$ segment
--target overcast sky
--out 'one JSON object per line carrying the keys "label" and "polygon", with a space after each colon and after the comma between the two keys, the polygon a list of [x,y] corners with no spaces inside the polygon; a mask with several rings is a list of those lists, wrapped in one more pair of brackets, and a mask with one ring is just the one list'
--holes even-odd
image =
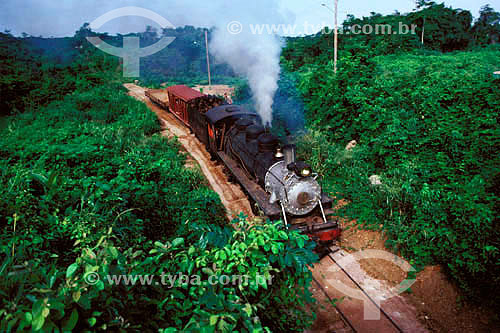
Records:
{"label": "overcast sky", "polygon": [[[85,22],[90,22],[107,12],[114,9],[126,6],[137,6],[152,10],[164,17],[176,26],[190,25],[199,26],[212,26],[218,14],[227,7],[231,7],[231,12],[238,13],[238,5],[241,0],[226,1],[222,0],[207,0],[203,1],[185,0],[78,0],[0,0],[0,31],[9,30],[15,35],[19,35],[23,32],[33,35],[52,36],[58,37],[74,35],[75,31]],[[297,25],[296,35],[303,33],[305,23],[320,27],[325,24],[333,25],[333,13],[321,3],[326,3],[329,8],[333,8],[333,0],[287,0],[281,2],[282,16],[274,22],[265,22],[271,24],[293,24]],[[372,12],[389,14],[397,10],[402,13],[411,12],[415,7],[415,0],[388,0],[384,1],[364,0],[339,0],[339,23],[343,21],[348,13],[357,17],[368,16]],[[122,33],[143,31],[146,24],[158,26],[149,20],[135,17],[125,17],[115,19],[103,25],[99,32]],[[500,12],[500,0],[446,0],[445,4],[454,8],[462,8],[470,11],[474,17],[478,17],[479,8],[488,3],[496,10]],[[234,20],[238,22],[239,16],[235,14]],[[247,5],[250,0],[243,0]]]}

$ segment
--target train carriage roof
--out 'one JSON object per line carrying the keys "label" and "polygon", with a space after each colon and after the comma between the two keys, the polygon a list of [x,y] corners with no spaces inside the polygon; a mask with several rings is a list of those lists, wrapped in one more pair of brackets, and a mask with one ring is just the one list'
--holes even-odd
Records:
{"label": "train carriage roof", "polygon": [[208,120],[211,124],[215,124],[221,120],[231,117],[241,118],[244,117],[259,117],[256,113],[248,110],[237,105],[222,105],[208,110],[205,114]]}
{"label": "train carriage roof", "polygon": [[183,100],[187,102],[194,99],[204,96],[206,96],[204,94],[187,86],[183,85],[174,85],[176,86],[171,86],[167,88],[168,92],[172,93]]}

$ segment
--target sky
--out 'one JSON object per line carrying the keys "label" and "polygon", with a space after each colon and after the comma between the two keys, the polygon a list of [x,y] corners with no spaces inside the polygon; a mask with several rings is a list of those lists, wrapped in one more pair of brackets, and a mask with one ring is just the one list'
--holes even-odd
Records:
{"label": "sky", "polygon": [[[203,1],[183,0],[43,0],[0,0],[0,31],[11,30],[12,34],[19,35],[23,32],[36,36],[53,37],[73,36],[76,30],[85,22],[91,22],[100,16],[111,10],[127,6],[136,6],[152,10],[165,18],[175,26],[191,25],[204,27],[213,26],[218,14],[227,10],[234,14],[233,21],[239,21],[238,9],[239,3],[248,5],[248,0],[209,0]],[[295,35],[318,32],[323,25],[333,26],[333,0],[283,0],[274,2],[280,3],[281,13],[279,20],[264,23],[295,25],[294,29],[282,34]],[[357,17],[368,16],[373,12],[384,14],[389,14],[397,10],[402,13],[411,12],[415,7],[415,0],[388,0],[384,1],[364,0],[339,0],[339,24],[345,19],[347,14],[352,14]],[[146,25],[159,26],[148,19],[129,16],[115,19],[104,24],[97,32],[123,33],[143,31]],[[480,8],[488,2],[496,11],[500,11],[500,0],[445,0],[446,5],[471,11],[472,15],[477,19]],[[329,7],[324,7],[321,3],[325,3]],[[254,22],[258,24],[264,22]]]}

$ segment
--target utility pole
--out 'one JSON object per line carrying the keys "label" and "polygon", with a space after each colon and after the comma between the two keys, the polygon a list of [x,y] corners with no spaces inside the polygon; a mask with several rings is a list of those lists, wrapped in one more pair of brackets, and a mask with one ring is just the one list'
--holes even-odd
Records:
{"label": "utility pole", "polygon": [[334,0],[334,10],[333,10],[328,6],[324,3],[322,5],[330,11],[334,13],[334,70],[335,74],[337,71],[337,67],[338,49],[338,0]]}
{"label": "utility pole", "polygon": [[425,24],[425,17],[424,15],[423,22],[422,30],[421,39],[421,43],[422,45],[424,44],[424,40]]}
{"label": "utility pole", "polygon": [[206,50],[207,66],[208,76],[209,88],[211,85],[211,80],[210,65],[209,56],[208,39],[208,32],[209,31],[205,30],[205,34]]}
{"label": "utility pole", "polygon": [[338,45],[338,0],[334,0],[334,17],[335,15],[334,24],[334,30],[335,28],[334,35],[334,71],[336,74],[337,70],[337,65]]}

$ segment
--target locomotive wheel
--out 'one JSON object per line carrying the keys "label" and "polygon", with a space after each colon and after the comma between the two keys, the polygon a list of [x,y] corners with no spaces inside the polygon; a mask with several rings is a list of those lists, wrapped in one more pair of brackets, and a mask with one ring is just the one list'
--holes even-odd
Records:
{"label": "locomotive wheel", "polygon": [[265,215],[263,211],[257,203],[252,200],[251,199],[251,204],[252,212],[256,215],[254,216],[259,216],[264,217]]}
{"label": "locomotive wheel", "polygon": [[[210,157],[210,161],[214,162],[219,162],[219,160],[217,156],[211,149],[209,145],[205,145],[205,148],[208,153],[209,153]],[[215,163],[217,164],[219,163]]]}
{"label": "locomotive wheel", "polygon": [[224,173],[227,177],[229,182],[235,184],[238,182],[232,173],[229,169],[228,167],[223,164],[223,171]]}
{"label": "locomotive wheel", "polygon": [[218,161],[219,163],[219,159],[217,157],[213,152],[209,151],[210,156],[210,160],[213,162],[216,162],[216,164],[219,164]]}

